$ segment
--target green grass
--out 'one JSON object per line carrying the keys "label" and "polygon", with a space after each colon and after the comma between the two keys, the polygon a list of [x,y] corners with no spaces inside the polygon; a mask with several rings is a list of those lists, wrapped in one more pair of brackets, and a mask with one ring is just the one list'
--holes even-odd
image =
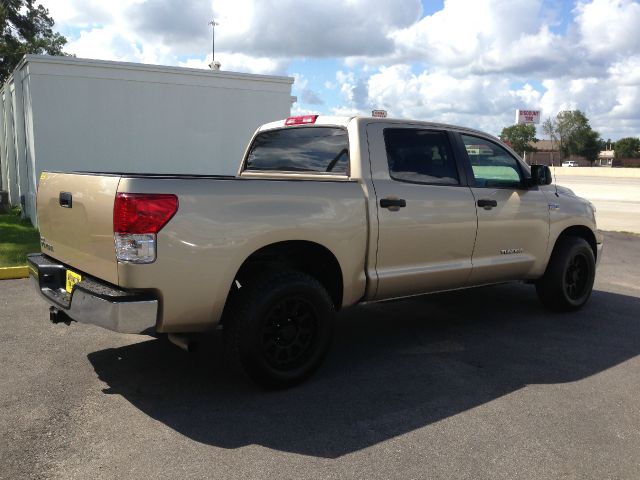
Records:
{"label": "green grass", "polygon": [[39,233],[31,224],[29,220],[22,219],[15,210],[7,214],[0,214],[0,267],[19,266],[26,266],[26,254],[40,251]]}

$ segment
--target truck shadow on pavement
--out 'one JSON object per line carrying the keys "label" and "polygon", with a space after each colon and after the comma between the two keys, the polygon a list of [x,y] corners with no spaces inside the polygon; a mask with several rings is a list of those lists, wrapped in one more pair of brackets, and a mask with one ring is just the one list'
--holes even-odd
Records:
{"label": "truck shadow on pavement", "polygon": [[327,458],[334,458],[354,452],[484,404],[530,384],[549,384],[579,381],[640,354],[640,298],[597,291],[583,311],[567,314],[549,314],[538,304],[533,287],[519,284],[494,286],[359,307],[344,312],[339,316],[334,344],[326,363],[309,381],[291,390],[264,392],[226,373],[222,362],[220,335],[212,335],[198,354],[187,354],[164,340],[152,340],[128,346],[94,352],[88,356],[100,379],[107,383],[106,393],[120,395],[146,414],[195,441],[228,449],[254,444],[282,451]]}

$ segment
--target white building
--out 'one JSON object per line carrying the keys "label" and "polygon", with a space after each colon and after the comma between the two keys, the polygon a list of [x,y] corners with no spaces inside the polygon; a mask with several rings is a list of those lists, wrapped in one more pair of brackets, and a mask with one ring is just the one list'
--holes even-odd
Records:
{"label": "white building", "polygon": [[595,165],[599,166],[603,166],[610,167],[613,165],[613,161],[615,158],[615,150],[604,150],[600,151],[597,159]]}
{"label": "white building", "polygon": [[35,196],[39,177],[42,170],[234,175],[250,137],[258,125],[290,116],[292,78],[205,70],[59,57],[26,55],[0,90],[0,190],[8,190],[11,205],[23,204],[26,215],[35,223]]}

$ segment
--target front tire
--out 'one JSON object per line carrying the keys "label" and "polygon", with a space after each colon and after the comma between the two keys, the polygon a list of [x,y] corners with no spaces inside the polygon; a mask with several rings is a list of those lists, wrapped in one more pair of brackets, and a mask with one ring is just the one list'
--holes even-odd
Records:
{"label": "front tire", "polygon": [[560,240],[553,252],[544,276],[536,282],[536,288],[539,299],[547,308],[556,311],[574,311],[582,307],[588,300],[592,291],[595,275],[595,257],[592,248],[585,239],[577,237],[566,237]]}
{"label": "front tire", "polygon": [[314,373],[325,357],[331,340],[334,314],[334,306],[326,290],[317,280],[303,273],[292,271],[263,273],[248,279],[236,293],[229,315],[224,321],[225,343],[227,359],[258,384],[267,388],[284,388],[300,383]]}

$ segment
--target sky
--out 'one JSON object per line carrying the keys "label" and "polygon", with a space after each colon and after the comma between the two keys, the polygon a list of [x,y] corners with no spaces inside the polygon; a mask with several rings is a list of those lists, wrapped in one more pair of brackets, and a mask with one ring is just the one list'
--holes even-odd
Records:
{"label": "sky", "polygon": [[299,100],[292,106],[292,114],[370,115],[372,109],[386,109],[390,117],[435,121],[477,128],[495,134],[514,122],[515,109],[540,109],[544,119],[566,109],[581,109],[604,139],[640,135],[640,1],[624,0],[562,1],[540,0],[222,0],[40,0],[57,24],[55,28],[70,40],[64,50],[79,57],[204,68],[212,61],[212,29],[207,23],[215,18],[215,58],[222,63],[222,70],[295,77],[293,93]]}

